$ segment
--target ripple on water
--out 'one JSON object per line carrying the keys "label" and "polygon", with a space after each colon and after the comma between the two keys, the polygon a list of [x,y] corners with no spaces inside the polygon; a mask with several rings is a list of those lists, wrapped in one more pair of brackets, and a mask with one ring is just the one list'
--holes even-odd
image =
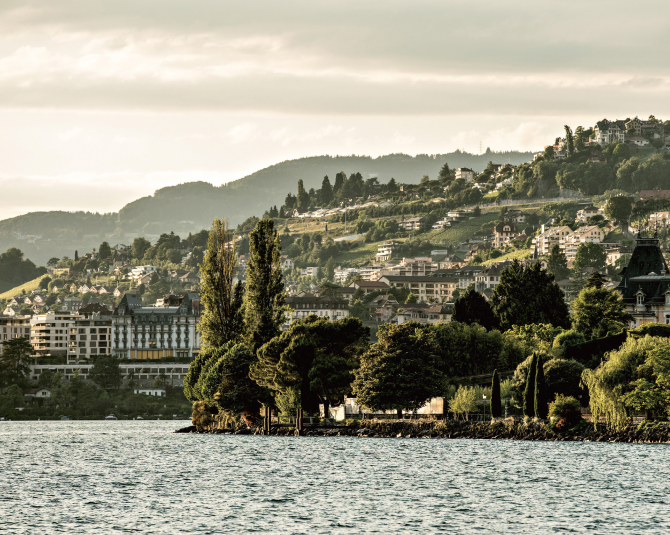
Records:
{"label": "ripple on water", "polygon": [[667,504],[670,476],[667,446],[651,445],[454,440],[418,440],[200,435],[172,434],[175,422],[2,422],[0,428],[0,534],[203,533],[341,534],[360,533],[507,533],[514,534],[585,533],[593,534],[670,533]]}

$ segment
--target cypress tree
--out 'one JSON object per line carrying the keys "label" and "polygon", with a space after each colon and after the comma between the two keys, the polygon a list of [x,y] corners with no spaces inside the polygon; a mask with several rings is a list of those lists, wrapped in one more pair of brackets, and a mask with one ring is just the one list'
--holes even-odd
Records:
{"label": "cypress tree", "polygon": [[201,301],[204,307],[204,312],[197,327],[201,337],[201,344],[203,348],[211,347],[218,348],[230,341],[237,341],[243,333],[242,302],[243,294],[241,282],[234,284],[234,271],[237,263],[236,248],[232,241],[232,237],[224,220],[214,219],[208,239],[208,246],[201,267]]}
{"label": "cypress tree", "polygon": [[535,413],[534,397],[535,395],[535,385],[537,365],[537,356],[535,352],[532,355],[525,386],[523,401],[523,412],[525,416],[534,417]]}
{"label": "cypress tree", "polygon": [[309,207],[310,203],[310,197],[306,190],[305,191],[303,179],[298,180],[297,204],[298,208],[303,208],[305,209]]}
{"label": "cypress tree", "polygon": [[249,237],[249,257],[247,268],[244,302],[244,320],[247,344],[253,354],[264,344],[279,334],[280,328],[284,321],[284,310],[285,296],[281,265],[281,244],[279,235],[275,228],[273,220],[265,219],[259,221]]}
{"label": "cypress tree", "polygon": [[329,180],[328,176],[325,176],[322,182],[320,193],[320,201],[325,205],[329,204],[333,199],[334,195],[333,193],[333,189]]}
{"label": "cypress tree", "polygon": [[537,355],[534,397],[534,408],[535,416],[541,419],[546,419],[548,415],[548,393],[543,368],[543,359],[541,355]]}
{"label": "cypress tree", "polygon": [[490,407],[491,413],[494,418],[502,416],[501,398],[500,381],[499,375],[496,368],[493,373],[492,382]]}

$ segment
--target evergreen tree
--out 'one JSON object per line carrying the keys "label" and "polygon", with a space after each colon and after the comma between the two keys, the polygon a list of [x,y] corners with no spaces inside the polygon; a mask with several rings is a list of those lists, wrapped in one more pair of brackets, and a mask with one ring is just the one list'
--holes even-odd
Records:
{"label": "evergreen tree", "polygon": [[501,417],[502,415],[501,397],[500,380],[499,375],[496,368],[493,373],[492,380],[491,393],[490,410],[493,418]]}
{"label": "evergreen tree", "polygon": [[584,286],[577,298],[572,301],[571,306],[573,310],[573,329],[588,338],[596,338],[603,337],[609,334],[622,331],[633,318],[626,312],[624,303],[617,290],[594,286]]}
{"label": "evergreen tree", "polygon": [[346,180],[346,175],[344,172],[340,172],[336,174],[335,183],[333,187],[333,192],[334,196],[338,196],[344,185]]}
{"label": "evergreen tree", "polygon": [[592,242],[586,242],[579,245],[575,254],[574,268],[580,270],[588,267],[592,267],[596,269],[603,269],[605,265],[607,254],[601,246]]}
{"label": "evergreen tree", "polygon": [[74,260],[76,263],[79,259],[78,250],[75,250],[74,259]]}
{"label": "evergreen tree", "polygon": [[537,353],[533,353],[528,371],[525,388],[523,396],[523,414],[531,418],[535,416],[535,384],[537,372],[537,367],[538,357]]}
{"label": "evergreen tree", "polygon": [[596,271],[587,277],[584,288],[594,288],[601,289],[607,281],[603,275],[600,272]]}
{"label": "evergreen tree", "polygon": [[201,344],[203,348],[211,347],[218,348],[230,341],[235,341],[239,339],[243,331],[242,305],[243,291],[241,282],[234,283],[234,273],[237,262],[236,248],[232,238],[232,234],[226,224],[225,220],[216,218],[213,222],[209,235],[207,249],[201,267],[201,302],[205,309],[197,328],[201,336]]}
{"label": "evergreen tree", "polygon": [[325,265],[325,274],[326,278],[328,281],[333,282],[334,280],[335,261],[333,257],[331,256]]}
{"label": "evergreen tree", "polygon": [[451,181],[451,176],[450,169],[448,163],[445,162],[445,163],[440,170],[438,176],[438,180],[443,183],[446,183]]}
{"label": "evergreen tree", "polygon": [[100,259],[102,260],[107,259],[107,258],[112,256],[112,253],[111,248],[108,242],[104,241],[100,245],[98,253]]}
{"label": "evergreen tree", "polygon": [[389,181],[387,185],[387,190],[389,193],[393,193],[397,192],[398,188],[398,187],[394,178],[392,177]]}
{"label": "evergreen tree", "polygon": [[566,145],[567,157],[571,157],[575,151],[573,134],[571,128],[567,125],[565,125],[566,141]]}
{"label": "evergreen tree", "polygon": [[537,418],[546,419],[548,414],[548,405],[549,401],[548,396],[547,385],[545,379],[543,365],[544,365],[542,355],[538,353],[536,364],[536,372],[534,394],[534,414]]}
{"label": "evergreen tree", "polygon": [[117,389],[121,386],[122,380],[122,376],[119,365],[120,359],[109,355],[99,355],[96,359],[89,372],[89,379],[104,389]]}
{"label": "evergreen tree", "polygon": [[298,208],[307,209],[310,205],[310,198],[304,187],[303,179],[298,180],[297,204]]}
{"label": "evergreen tree", "polygon": [[561,281],[567,279],[570,272],[567,266],[567,257],[560,249],[559,245],[557,244],[552,247],[549,257],[547,259],[547,268],[554,276],[556,281]]}
{"label": "evergreen tree", "polygon": [[489,303],[483,295],[471,288],[458,298],[454,304],[452,320],[468,324],[478,323],[488,330],[497,328],[498,323]]}
{"label": "evergreen tree", "polygon": [[244,302],[244,316],[247,344],[253,352],[277,335],[284,320],[284,306],[285,300],[284,285],[281,267],[281,245],[280,238],[272,220],[260,220],[249,236],[249,258],[247,266]]}
{"label": "evergreen tree", "polygon": [[495,289],[490,302],[493,310],[503,330],[508,330],[514,325],[524,325],[538,323],[548,323],[558,327],[569,328],[570,324],[569,312],[563,292],[555,283],[553,275],[542,270],[539,262],[524,266],[516,259],[501,273],[500,282]]}
{"label": "evergreen tree", "polygon": [[331,203],[334,197],[333,189],[330,183],[328,176],[324,176],[321,187],[320,192],[320,201],[323,205],[327,205]]}
{"label": "evergreen tree", "polygon": [[26,381],[30,374],[29,359],[33,353],[33,347],[27,337],[18,337],[13,339],[4,341],[0,355],[0,389],[5,388],[13,384],[23,385]]}

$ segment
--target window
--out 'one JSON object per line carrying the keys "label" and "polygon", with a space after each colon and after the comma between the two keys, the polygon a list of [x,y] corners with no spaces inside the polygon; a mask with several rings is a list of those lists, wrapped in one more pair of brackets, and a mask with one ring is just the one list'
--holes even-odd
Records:
{"label": "window", "polygon": [[637,304],[640,305],[644,304],[644,298],[643,294],[638,294],[637,297]]}

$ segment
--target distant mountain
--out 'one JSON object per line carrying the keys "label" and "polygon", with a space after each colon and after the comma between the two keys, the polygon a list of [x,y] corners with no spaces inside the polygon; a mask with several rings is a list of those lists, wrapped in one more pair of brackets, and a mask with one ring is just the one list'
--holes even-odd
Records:
{"label": "distant mountain", "polygon": [[[218,187],[204,182],[193,182],[159,189],[153,195],[138,199],[124,206],[118,213],[98,214],[87,212],[35,212],[0,221],[0,247],[17,246],[37,263],[43,263],[61,247],[78,247],[83,250],[98,246],[102,238],[115,232],[127,239],[139,235],[154,237],[167,230],[183,233],[209,227],[214,217],[227,217],[232,227],[252,215],[259,216],[272,205],[281,206],[287,193],[296,193],[298,180],[303,179],[306,188],[319,188],[325,174],[333,181],[336,173],[343,171],[348,174],[359,172],[366,178],[377,176],[381,182],[387,182],[392,176],[397,182],[418,183],[424,174],[434,179],[445,162],[452,168],[469,167],[481,172],[489,162],[519,164],[532,160],[533,152],[493,152],[488,150],[483,155],[475,155],[460,151],[439,155],[418,155],[392,154],[374,158],[366,156],[317,156],[285,161],[258,171],[240,179]],[[12,231],[27,235],[40,235],[52,241],[46,244],[43,239],[32,246],[11,236]]]}

